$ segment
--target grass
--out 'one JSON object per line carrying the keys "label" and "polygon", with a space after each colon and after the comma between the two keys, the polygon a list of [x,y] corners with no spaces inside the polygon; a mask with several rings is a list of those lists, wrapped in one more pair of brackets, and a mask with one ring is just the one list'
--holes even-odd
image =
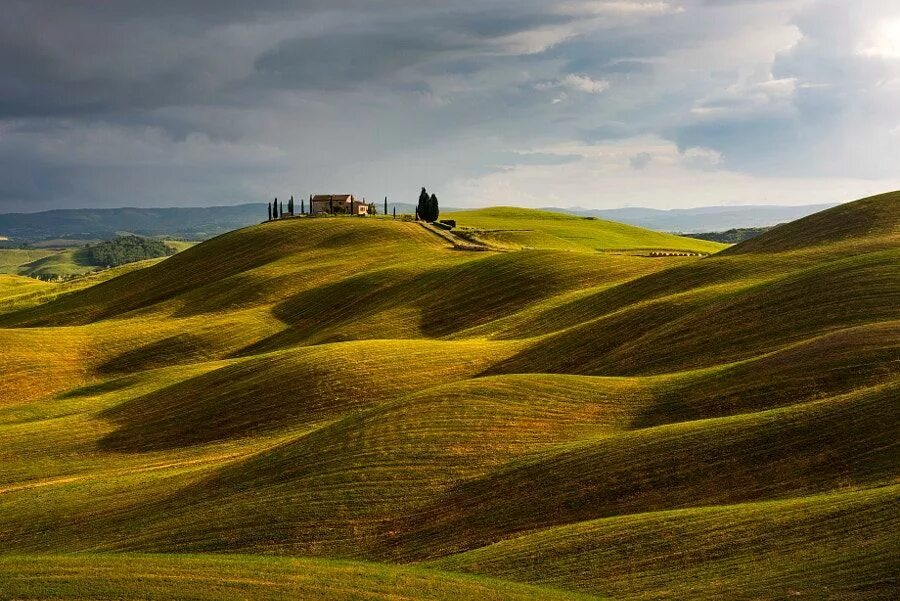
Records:
{"label": "grass", "polygon": [[485,209],[447,213],[447,217],[456,220],[459,227],[475,229],[477,238],[498,246],[515,249],[528,248],[585,251],[619,251],[632,253],[646,251],[682,251],[708,254],[726,248],[721,244],[658,232],[619,223],[596,219],[590,219],[558,213],[510,207],[494,207]]}
{"label": "grass", "polygon": [[724,592],[730,598],[752,599],[788,597],[858,599],[886,598],[897,585],[895,563],[900,515],[896,510],[900,489],[897,485],[852,492],[839,492],[797,499],[649,513],[582,522],[545,530],[430,563],[437,568],[494,575],[498,577],[628,599],[720,599]]}
{"label": "grass", "polygon": [[0,248],[0,274],[19,274],[22,266],[33,262],[56,254],[57,251],[37,249],[22,249]]}
{"label": "grass", "polygon": [[452,574],[431,570],[374,564],[288,558],[232,557],[194,555],[180,556],[127,555],[0,556],[0,596],[22,600],[69,599],[121,599],[221,601],[250,599],[393,600],[404,598],[426,599],[435,601],[465,598],[492,600],[532,600],[597,599],[593,596],[569,593],[482,577]]}
{"label": "grass", "polygon": [[559,598],[582,593],[614,598],[766,598],[798,594],[814,597],[889,598],[896,587],[889,551],[896,543],[900,294],[893,196],[848,205],[712,256],[647,256],[652,252],[706,253],[722,246],[594,220],[503,207],[451,215],[494,250],[467,252],[413,222],[365,218],[291,219],[245,228],[185,249],[177,255],[53,284],[5,274],[0,283],[0,598],[176,598],[327,598]]}
{"label": "grass", "polygon": [[65,250],[38,259],[29,263],[20,266],[18,273],[31,277],[43,279],[63,279],[86,274],[97,270],[99,268],[91,264],[86,250],[82,248]]}
{"label": "grass", "polygon": [[[398,557],[419,559],[482,546],[519,532],[602,517],[689,507],[809,495],[846,487],[861,487],[891,483],[896,465],[896,432],[900,424],[896,412],[897,385],[891,385],[806,404],[730,417],[686,422],[625,432],[617,436],[576,441],[459,485],[432,507],[426,507],[392,529],[401,532],[393,542]],[[541,494],[542,490],[553,490],[551,495]],[[885,449],[873,455],[872,449]]]}
{"label": "grass", "polygon": [[884,194],[841,205],[775,228],[756,238],[729,250],[730,254],[781,252],[844,242],[869,244],[895,247],[900,237],[900,218],[895,207],[900,200],[900,192],[890,192]]}
{"label": "grass", "polygon": [[9,302],[18,297],[29,295],[48,288],[48,284],[41,281],[30,278],[14,275],[0,274],[0,302]]}

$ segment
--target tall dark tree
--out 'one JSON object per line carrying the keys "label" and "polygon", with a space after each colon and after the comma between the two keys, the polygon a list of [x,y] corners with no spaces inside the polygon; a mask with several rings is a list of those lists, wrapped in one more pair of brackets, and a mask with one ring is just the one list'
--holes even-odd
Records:
{"label": "tall dark tree", "polygon": [[384,201],[384,213],[383,213],[386,217],[388,214],[388,201],[387,196],[385,196]]}
{"label": "tall dark tree", "polygon": [[272,219],[272,205],[271,203],[267,203],[268,221],[271,221]]}
{"label": "tall dark tree", "polygon": [[283,201],[279,203],[279,217],[282,218],[284,217],[284,210]]}
{"label": "tall dark tree", "polygon": [[288,213],[293,216],[294,210],[294,200],[292,194],[291,196],[288,205]]}
{"label": "tall dark tree", "polygon": [[300,212],[301,214],[305,214],[305,206],[304,199],[301,199],[301,207]]}
{"label": "tall dark tree", "polygon": [[279,205],[277,197],[274,199],[273,206],[273,218],[278,219],[279,217],[279,213],[278,209]]}
{"label": "tall dark tree", "polygon": [[430,198],[425,187],[422,187],[418,201],[416,213],[418,219],[427,220],[427,206],[429,202]]}
{"label": "tall dark tree", "polygon": [[439,215],[439,211],[438,200],[435,194],[431,194],[428,205],[428,209],[429,211],[427,221],[432,222],[437,221]]}
{"label": "tall dark tree", "polygon": [[393,218],[396,219],[396,206],[394,206],[393,209]]}

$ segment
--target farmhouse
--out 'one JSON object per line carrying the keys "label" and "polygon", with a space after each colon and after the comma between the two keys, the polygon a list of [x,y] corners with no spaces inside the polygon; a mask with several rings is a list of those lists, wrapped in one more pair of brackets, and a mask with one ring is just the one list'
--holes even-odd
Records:
{"label": "farmhouse", "polygon": [[310,213],[314,215],[317,214],[334,214],[338,213],[349,214],[363,215],[368,213],[368,205],[356,198],[351,194],[321,194],[310,196]]}

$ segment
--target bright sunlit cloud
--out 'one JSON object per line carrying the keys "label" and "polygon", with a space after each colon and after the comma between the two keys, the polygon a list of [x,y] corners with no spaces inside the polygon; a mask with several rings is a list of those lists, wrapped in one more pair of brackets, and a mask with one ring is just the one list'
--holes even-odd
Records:
{"label": "bright sunlit cloud", "polygon": [[863,43],[859,52],[865,56],[889,59],[900,59],[900,18],[881,21],[875,26],[872,32]]}

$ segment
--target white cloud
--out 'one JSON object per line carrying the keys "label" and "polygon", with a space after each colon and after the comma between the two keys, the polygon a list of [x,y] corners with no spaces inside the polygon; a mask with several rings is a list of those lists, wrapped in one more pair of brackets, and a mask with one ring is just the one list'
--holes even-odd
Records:
{"label": "white cloud", "polygon": [[873,29],[867,36],[858,49],[858,54],[863,56],[888,59],[900,59],[900,19],[885,19],[875,25]]}
{"label": "white cloud", "polygon": [[[717,204],[807,204],[845,201],[900,187],[900,176],[875,180],[843,178],[824,178],[760,177],[719,169],[697,170],[691,161],[717,162],[716,151],[698,148],[680,152],[673,143],[652,136],[627,139],[600,145],[585,145],[575,141],[540,150],[548,154],[581,154],[581,160],[555,165],[519,165],[480,177],[455,181],[448,191],[449,196],[466,199],[471,206],[514,203],[533,207],[560,206],[607,207],[640,206],[660,208],[690,207]],[[654,157],[640,170],[633,169],[630,159],[643,153]]]}
{"label": "white cloud", "polygon": [[596,80],[584,75],[568,74],[561,80],[561,85],[569,89],[594,94],[602,93],[610,87],[610,82],[606,80]]}
{"label": "white cloud", "polygon": [[[593,79],[585,75],[575,74],[569,73],[561,78],[550,81],[545,81],[535,84],[535,89],[543,91],[558,89],[562,89],[589,94],[599,94],[609,89],[611,83],[607,80],[597,79]],[[567,99],[565,92],[561,92],[552,102],[556,103]]]}
{"label": "white cloud", "polygon": [[742,78],[738,81],[699,100],[691,110],[692,114],[700,116],[745,115],[761,112],[770,114],[777,111],[791,110],[797,83],[797,78],[773,78],[770,72],[760,76],[752,76],[748,78]]}
{"label": "white cloud", "polygon": [[606,15],[656,15],[677,14],[685,11],[684,7],[680,5],[662,1],[651,1],[647,2],[622,0],[594,0],[567,6],[569,11],[583,14]]}

